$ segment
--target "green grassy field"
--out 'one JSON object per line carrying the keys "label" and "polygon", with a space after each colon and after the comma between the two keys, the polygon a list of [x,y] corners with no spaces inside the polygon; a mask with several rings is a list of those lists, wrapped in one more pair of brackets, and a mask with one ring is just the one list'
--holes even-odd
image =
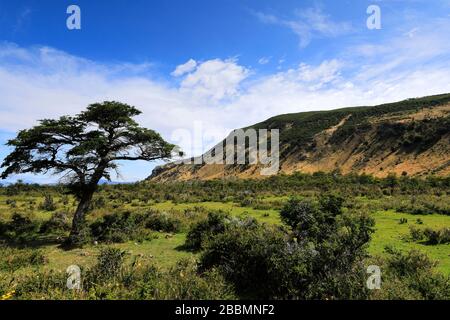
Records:
{"label": "green grassy field", "polygon": [[[392,246],[401,250],[417,249],[425,253],[434,260],[438,261],[437,269],[446,274],[450,274],[450,244],[430,245],[410,241],[408,238],[410,225],[419,228],[429,227],[434,228],[450,227],[450,216],[434,214],[430,215],[414,215],[388,210],[384,211],[376,211],[371,213],[376,223],[376,230],[369,247],[369,254],[382,256],[385,246]],[[195,257],[195,254],[181,249],[186,236],[185,232],[174,234],[155,232],[155,239],[141,243],[129,242],[111,245],[129,252],[129,256],[138,255],[154,263],[162,268],[168,268],[183,257]],[[155,203],[139,203],[123,204],[117,210],[138,210],[153,209],[165,212],[183,211],[201,207],[208,211],[213,210],[221,210],[231,215],[242,218],[251,217],[268,224],[281,224],[279,211],[275,209],[254,209],[250,207],[243,207],[233,202],[208,202],[182,203],[176,204],[170,201]],[[55,244],[38,246],[43,250],[48,259],[48,263],[43,268],[47,270],[64,270],[70,265],[74,264],[88,266],[94,262],[101,245],[93,245],[80,249],[65,251],[61,249]],[[9,198],[16,201],[16,209],[5,204],[6,198],[0,199],[0,218],[9,219],[12,212],[27,210],[29,203],[42,203],[43,197],[17,196]],[[44,220],[49,219],[51,212],[35,209],[30,213],[34,218]],[[273,196],[260,199],[262,203],[274,201],[286,201],[289,197],[278,197]],[[93,211],[91,218],[101,216],[109,211],[102,209]],[[64,209],[73,210],[72,201]],[[365,203],[370,201],[361,197],[358,201]],[[402,218],[408,219],[408,223],[400,224]],[[415,222],[420,218],[423,223],[419,225]],[[378,203],[379,199],[372,201]]]}
{"label": "green grassy field", "polygon": [[[389,245],[393,246],[401,250],[417,249],[425,253],[434,260],[438,261],[437,269],[446,274],[450,274],[450,244],[429,245],[424,243],[410,241],[408,238],[409,232],[409,227],[412,226],[419,228],[423,228],[427,227],[436,228],[450,227],[450,217],[448,216],[434,214],[432,215],[421,215],[419,216],[410,214],[400,213],[390,210],[386,211],[378,211],[373,214],[376,224],[375,226],[376,230],[369,248],[369,253],[375,255],[382,255],[385,247]],[[403,224],[399,222],[403,218],[409,221]],[[417,224],[417,219],[421,219],[423,224]]]}

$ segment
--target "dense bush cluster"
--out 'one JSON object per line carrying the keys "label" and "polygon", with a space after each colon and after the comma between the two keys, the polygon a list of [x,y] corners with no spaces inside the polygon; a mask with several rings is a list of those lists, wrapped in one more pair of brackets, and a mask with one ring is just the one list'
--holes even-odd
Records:
{"label": "dense bush cluster", "polygon": [[450,228],[444,228],[436,230],[431,228],[420,229],[414,227],[410,227],[410,236],[413,241],[424,241],[428,244],[433,245],[450,243]]}
{"label": "dense bush cluster", "polygon": [[364,285],[363,261],[366,256],[365,247],[373,230],[373,221],[365,216],[351,216],[342,213],[342,199],[336,196],[321,197],[318,206],[295,199],[290,200],[282,212],[282,216],[292,229],[292,232],[255,223],[251,226],[232,225],[211,239],[207,245],[201,259],[202,269],[218,268],[235,287],[240,297],[255,299],[355,299],[367,297],[368,293]]}
{"label": "dense bush cluster", "polygon": [[388,256],[385,260],[381,262],[383,271],[382,282],[382,289],[373,291],[371,299],[403,300],[408,299],[446,300],[450,299],[450,277],[434,272],[435,263],[422,253],[414,250],[404,253],[398,250],[388,247],[386,249]]}

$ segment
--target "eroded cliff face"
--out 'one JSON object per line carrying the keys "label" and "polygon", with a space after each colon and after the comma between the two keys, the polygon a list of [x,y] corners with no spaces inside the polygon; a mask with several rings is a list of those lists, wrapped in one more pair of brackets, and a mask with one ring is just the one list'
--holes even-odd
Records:
{"label": "eroded cliff face", "polygon": [[[350,173],[369,174],[382,178],[393,172],[398,175],[421,176],[431,175],[446,176],[450,174],[450,95],[441,95],[370,107],[348,108],[322,112],[315,112],[281,115],[250,127],[257,129],[280,129],[280,173],[291,174],[295,172],[313,173],[319,171],[328,172],[339,171],[344,174]],[[154,181],[230,178],[264,178],[260,173],[262,165],[232,165],[208,164],[197,165],[171,163],[156,169],[149,178]]]}

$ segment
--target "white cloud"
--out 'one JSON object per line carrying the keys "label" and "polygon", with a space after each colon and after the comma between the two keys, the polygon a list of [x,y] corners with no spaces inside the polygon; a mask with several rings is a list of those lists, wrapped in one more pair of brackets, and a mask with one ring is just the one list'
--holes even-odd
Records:
{"label": "white cloud", "polygon": [[310,8],[303,10],[296,10],[295,15],[295,19],[290,19],[280,18],[274,15],[267,14],[260,12],[255,13],[256,15],[263,23],[279,25],[289,28],[293,32],[299,37],[299,44],[301,48],[303,48],[309,45],[313,38],[331,37],[335,37],[350,33],[353,29],[351,23],[347,22],[337,22],[332,20],[330,16],[326,14],[319,8]]}
{"label": "white cloud", "polygon": [[232,59],[225,60],[217,59],[209,60],[199,64],[194,72],[188,74],[183,80],[181,84],[181,91],[192,95],[197,98],[205,98],[215,100],[220,100],[224,98],[230,98],[234,96],[238,93],[238,86],[249,74],[249,70],[246,68],[237,64],[236,60]]}
{"label": "white cloud", "polygon": [[271,58],[269,57],[263,57],[259,59],[258,62],[259,64],[264,65],[270,62]]}
{"label": "white cloud", "polygon": [[185,63],[181,65],[178,65],[175,70],[170,74],[173,76],[178,77],[195,70],[196,66],[197,68],[197,63],[195,60],[191,59]]}
{"label": "white cloud", "polygon": [[[450,45],[447,40],[450,22],[438,21],[426,28],[422,27],[414,33],[414,42],[402,31],[382,42],[349,47],[334,58],[315,64],[300,63],[295,67],[266,76],[250,75],[250,70],[234,59],[217,59],[196,63],[195,68],[188,68],[180,74],[180,81],[169,82],[152,80],[150,64],[137,65],[124,63],[108,65],[84,59],[50,48],[23,48],[13,45],[0,45],[0,131],[12,132],[35,124],[38,119],[76,113],[84,109],[89,103],[106,100],[117,100],[134,105],[144,112],[138,120],[142,125],[159,131],[167,139],[175,139],[174,132],[186,129],[191,130],[196,122],[201,122],[204,130],[204,145],[191,149],[190,140],[176,141],[190,155],[196,155],[218,141],[229,130],[250,125],[277,114],[362,105],[371,105],[413,97],[450,92]],[[148,173],[144,169],[125,174],[124,181],[139,176],[143,179]]]}

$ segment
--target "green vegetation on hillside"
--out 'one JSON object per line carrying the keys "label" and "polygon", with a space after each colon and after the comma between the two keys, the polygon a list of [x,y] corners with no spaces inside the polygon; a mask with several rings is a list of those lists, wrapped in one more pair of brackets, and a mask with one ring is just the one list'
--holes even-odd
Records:
{"label": "green vegetation on hillside", "polygon": [[[320,132],[336,125],[346,117],[350,117],[345,122],[334,134],[332,141],[336,142],[341,141],[355,133],[361,130],[367,130],[368,122],[368,118],[379,118],[388,114],[398,114],[406,112],[418,111],[422,108],[429,108],[450,103],[450,94],[443,94],[441,95],[431,96],[380,105],[372,107],[357,107],[338,109],[327,111],[318,111],[297,113],[280,115],[254,125],[250,128],[261,129],[280,129],[280,145],[288,147],[283,151],[288,153],[294,149],[307,146],[311,143],[314,136]],[[448,118],[441,128],[446,128],[448,133]]]}

